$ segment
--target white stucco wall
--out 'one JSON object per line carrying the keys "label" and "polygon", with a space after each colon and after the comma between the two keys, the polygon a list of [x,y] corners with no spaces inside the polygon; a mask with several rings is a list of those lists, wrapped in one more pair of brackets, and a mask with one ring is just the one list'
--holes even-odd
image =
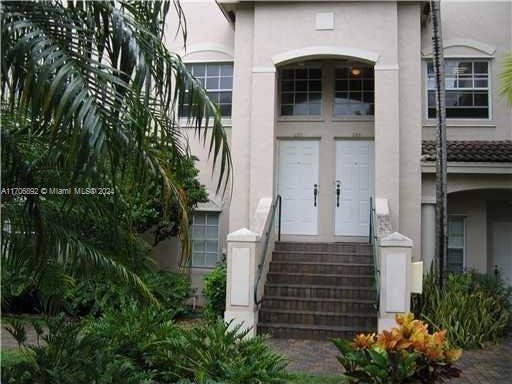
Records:
{"label": "white stucco wall", "polygon": [[[465,250],[466,268],[475,269],[483,273],[492,271],[492,261],[489,255],[489,237],[490,223],[500,216],[499,210],[495,208],[490,215],[487,210],[488,204],[499,202],[507,208],[512,200],[512,175],[466,174],[448,174],[448,214],[465,217]],[[435,174],[424,174],[422,182],[423,205],[422,214],[423,259],[431,261],[434,252],[435,210]],[[509,217],[512,221],[511,209],[505,209],[501,208],[501,217]]]}
{"label": "white stucco wall", "polygon": [[[434,139],[433,121],[426,119],[426,63],[431,45],[430,23],[423,23],[422,13],[425,2],[387,1],[359,2],[240,2],[229,7],[236,12],[235,25],[230,23],[213,0],[183,2],[188,28],[187,51],[179,39],[174,41],[175,24],[171,24],[167,35],[169,47],[181,53],[186,61],[234,61],[233,111],[231,120],[226,122],[232,145],[234,180],[232,200],[216,196],[222,207],[221,242],[228,232],[247,227],[258,200],[274,194],[276,186],[276,140],[282,138],[320,138],[320,235],[316,240],[333,240],[332,208],[323,202],[331,200],[335,170],[335,139],[346,138],[376,139],[376,195],[389,199],[395,228],[414,241],[413,258],[417,259],[430,249],[429,244],[420,244],[426,229],[421,227],[422,202],[432,202],[435,196],[433,175],[420,173],[421,139]],[[295,119],[279,119],[277,111],[275,65],[279,58],[298,56],[302,52],[308,56],[303,59],[316,59],[324,63],[337,59],[336,55],[320,54],[313,56],[306,52],[363,52],[376,60],[376,119],[331,119],[328,113],[321,120]],[[505,53],[512,50],[512,2],[442,1],[443,30],[447,56],[456,57],[468,56],[489,58],[491,71],[492,117],[488,120],[449,120],[448,139],[483,140],[512,139],[512,115],[504,100],[498,94],[498,72]],[[449,175],[450,191],[479,188],[505,188],[512,183],[509,175]],[[200,158],[201,181],[213,192],[215,184],[205,150],[192,136],[190,142],[192,152]],[[334,13],[334,30],[315,30],[315,19],[318,12]],[[481,217],[484,208],[476,203],[472,217]],[[481,254],[481,238],[476,236],[474,255]],[[467,199],[452,206],[471,204]],[[327,94],[327,111],[332,101]],[[479,269],[485,266],[474,261]]]}
{"label": "white stucco wall", "polygon": [[[499,74],[502,69],[502,63],[506,54],[512,52],[512,2],[508,1],[442,1],[441,6],[441,13],[444,43],[459,43],[459,45],[451,46],[445,49],[446,57],[462,57],[485,58],[490,59],[491,119],[448,119],[448,138],[452,140],[512,140],[512,114],[504,98],[499,95],[500,82]],[[435,121],[426,119],[426,102],[423,102],[423,139],[431,139],[435,138]],[[422,45],[423,53],[431,53],[431,27],[430,23],[425,26],[422,36]],[[495,52],[489,54],[474,48],[474,42],[489,46]],[[426,67],[424,62],[423,71],[423,100],[426,96],[425,84],[426,74]]]}

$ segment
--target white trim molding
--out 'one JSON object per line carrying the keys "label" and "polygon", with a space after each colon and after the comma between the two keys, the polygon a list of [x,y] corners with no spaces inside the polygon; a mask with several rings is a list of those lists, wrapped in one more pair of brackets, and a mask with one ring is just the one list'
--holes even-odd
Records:
{"label": "white trim molding", "polygon": [[199,44],[188,46],[186,50],[181,51],[180,55],[183,57],[196,53],[201,52],[216,52],[224,54],[228,56],[232,59],[234,58],[234,52],[233,48],[225,45],[214,43],[203,43]]}
{"label": "white trim molding", "polygon": [[377,71],[397,71],[399,70],[399,66],[398,64],[390,65],[381,64],[377,64],[374,66],[374,70]]}
{"label": "white trim molding", "polygon": [[[448,162],[448,173],[471,174],[512,174],[512,165],[509,163],[501,162]],[[422,162],[421,167],[422,173],[435,173],[436,169],[435,162],[430,161],[428,162]]]}
{"label": "white trim molding", "polygon": [[274,73],[276,72],[276,68],[274,67],[253,67],[252,69],[252,73]]}
{"label": "white trim molding", "polygon": [[376,52],[365,50],[350,47],[338,46],[311,46],[307,47],[301,48],[280,53],[272,56],[272,60],[275,66],[280,65],[299,59],[323,58],[330,57],[346,57],[358,59],[369,62],[374,63],[379,59],[380,55]]}
{"label": "white trim molding", "polygon": [[[468,52],[467,57],[473,57],[475,58],[480,56],[486,57],[493,57],[496,51],[495,47],[485,43],[470,39],[460,38],[454,38],[443,42],[443,50],[454,47],[462,47],[467,48],[473,52]],[[422,50],[423,57],[431,57],[433,50],[431,46]],[[475,56],[474,51],[479,51],[479,56]],[[445,57],[451,57],[449,54],[445,53]],[[455,56],[460,58],[460,55]]]}

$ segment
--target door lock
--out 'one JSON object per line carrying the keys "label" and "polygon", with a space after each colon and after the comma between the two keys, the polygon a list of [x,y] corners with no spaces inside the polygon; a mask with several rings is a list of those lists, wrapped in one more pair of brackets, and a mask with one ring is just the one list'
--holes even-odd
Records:
{"label": "door lock", "polygon": [[341,190],[340,185],[341,184],[340,180],[336,180],[336,206],[339,207],[339,202]]}
{"label": "door lock", "polygon": [[313,192],[314,196],[314,207],[318,206],[317,205],[317,201],[318,189],[318,184],[314,184],[314,188]]}

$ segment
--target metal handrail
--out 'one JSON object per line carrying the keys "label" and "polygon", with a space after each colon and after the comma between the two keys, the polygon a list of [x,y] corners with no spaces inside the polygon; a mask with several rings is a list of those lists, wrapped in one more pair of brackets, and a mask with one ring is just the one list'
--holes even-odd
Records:
{"label": "metal handrail", "polygon": [[368,242],[372,248],[372,252],[374,267],[374,281],[376,292],[376,308],[379,309],[380,295],[380,269],[378,264],[377,251],[377,243],[378,237],[376,229],[376,211],[373,203],[373,199],[374,198],[370,197],[369,222],[369,237]]}
{"label": "metal handrail", "polygon": [[262,303],[262,299],[258,300],[258,289],[260,281],[262,276],[263,270],[266,260],[267,251],[270,238],[270,234],[272,230],[274,222],[277,209],[277,207],[279,211],[278,220],[278,242],[281,238],[281,195],[278,194],[275,198],[272,203],[270,215],[271,215],[270,219],[265,228],[264,232],[265,240],[260,264],[258,266],[258,275],[254,287],[254,302],[257,307]]}

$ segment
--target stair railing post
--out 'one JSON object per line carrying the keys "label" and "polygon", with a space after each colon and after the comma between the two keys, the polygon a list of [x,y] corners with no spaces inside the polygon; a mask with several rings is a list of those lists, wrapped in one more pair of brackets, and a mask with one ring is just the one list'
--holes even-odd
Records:
{"label": "stair railing post", "polygon": [[258,265],[257,256],[259,249],[260,236],[256,233],[245,228],[231,233],[227,236],[227,266],[226,289],[226,306],[224,317],[226,322],[232,322],[232,325],[242,324],[242,329],[249,329],[248,337],[252,337],[256,335],[256,330],[258,311],[253,299],[254,293],[254,284],[258,271],[257,272]]}
{"label": "stair railing post", "polygon": [[396,325],[395,320],[396,314],[410,312],[410,303],[412,288],[412,266],[411,262],[413,241],[398,232],[394,232],[380,239],[379,245],[380,269],[380,296],[378,326],[378,331],[390,329]]}

